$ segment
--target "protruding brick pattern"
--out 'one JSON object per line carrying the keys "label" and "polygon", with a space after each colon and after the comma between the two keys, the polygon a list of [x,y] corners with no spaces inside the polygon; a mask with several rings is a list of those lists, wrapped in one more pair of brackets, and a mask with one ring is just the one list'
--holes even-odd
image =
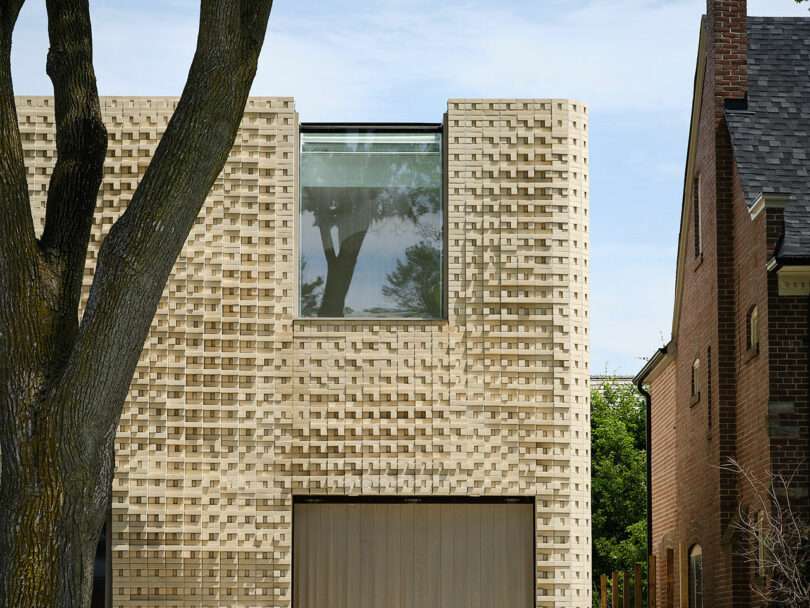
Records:
{"label": "protruding brick pattern", "polygon": [[[471,428],[489,428],[487,435],[468,444],[461,461],[475,462],[474,446],[483,439],[497,451],[492,455],[506,466],[517,493],[538,494],[538,606],[576,606],[590,601],[590,568],[577,567],[563,576],[567,564],[590,563],[589,409],[588,370],[588,179],[587,114],[584,106],[562,100],[451,100],[448,109],[448,204],[450,325],[465,328],[458,345],[465,380],[450,396],[472,413]],[[486,487],[486,472],[473,484]]]}
{"label": "protruding brick pattern", "polygon": [[[452,100],[446,118],[448,214],[447,234],[449,321],[296,320],[297,118],[291,98],[251,98],[232,154],[214,186],[170,278],[134,378],[117,439],[113,513],[113,606],[291,606],[292,496],[306,494],[369,495],[516,495],[536,497],[537,607],[590,607],[590,460],[588,366],[588,115],[584,105],[562,100]],[[87,290],[99,242],[130,199],[177,102],[172,99],[109,98],[102,101],[111,143],[89,257]],[[35,216],[42,221],[48,177],[54,161],[51,99],[18,98]]]}

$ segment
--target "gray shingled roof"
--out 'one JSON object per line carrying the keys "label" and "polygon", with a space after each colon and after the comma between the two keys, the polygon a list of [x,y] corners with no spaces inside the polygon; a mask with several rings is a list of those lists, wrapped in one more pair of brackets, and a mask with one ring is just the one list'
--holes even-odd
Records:
{"label": "gray shingled roof", "polygon": [[755,17],[748,19],[749,41],[748,71],[749,93],[747,109],[726,109],[726,116],[730,131],[735,157],[747,204],[752,206],[762,194],[776,194],[787,198],[785,213],[785,237],[777,256],[783,262],[810,257],[810,18],[783,18]]}

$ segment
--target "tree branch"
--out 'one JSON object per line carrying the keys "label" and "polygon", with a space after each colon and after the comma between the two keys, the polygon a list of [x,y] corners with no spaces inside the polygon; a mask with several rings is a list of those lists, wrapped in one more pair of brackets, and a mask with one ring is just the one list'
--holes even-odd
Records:
{"label": "tree branch", "polygon": [[16,110],[11,71],[11,51],[12,35],[23,0],[0,0],[0,307],[6,310],[0,314],[0,320],[23,304],[19,297],[28,290],[36,274],[36,247],[33,220],[31,215],[23,151]]}
{"label": "tree branch", "polygon": [[78,326],[78,308],[87,249],[98,192],[102,178],[107,145],[107,133],[103,124],[92,59],[92,36],[88,0],[46,0],[50,46],[46,68],[54,86],[57,160],[49,185],[45,226],[41,242],[49,260],[54,263],[62,281],[59,308],[67,335],[73,336]]}
{"label": "tree branch", "polygon": [[[91,386],[81,389],[92,393],[91,400],[85,395],[66,395],[64,400],[83,405],[74,414],[80,418],[91,417],[96,427],[96,436],[117,423],[130,381],[167,279],[209,191],[227,159],[237,133],[257,67],[258,57],[273,0],[202,0],[197,48],[184,91],[151,162],[126,211],[112,227],[100,250],[96,272],[74,351],[64,373],[66,390],[74,391],[68,379],[74,374],[97,370]],[[86,411],[97,404],[100,411]]]}
{"label": "tree branch", "polygon": [[336,257],[332,235],[329,229],[329,227],[322,222],[319,222],[318,226],[324,253],[328,263],[332,263]]}

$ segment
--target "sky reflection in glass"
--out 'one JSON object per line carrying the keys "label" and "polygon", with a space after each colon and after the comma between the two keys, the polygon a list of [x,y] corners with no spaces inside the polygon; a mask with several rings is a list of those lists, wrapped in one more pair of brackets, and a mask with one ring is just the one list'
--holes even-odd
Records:
{"label": "sky reflection in glass", "polygon": [[443,227],[441,135],[437,133],[307,133],[301,136],[300,193],[300,314],[304,317],[327,317],[442,318],[442,269]]}

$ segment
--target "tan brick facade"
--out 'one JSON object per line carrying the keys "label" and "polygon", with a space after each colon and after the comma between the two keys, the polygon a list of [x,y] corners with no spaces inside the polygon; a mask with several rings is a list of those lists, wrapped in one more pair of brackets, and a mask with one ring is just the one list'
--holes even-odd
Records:
{"label": "tan brick facade", "polygon": [[[235,145],[174,268],[134,377],[116,443],[117,470],[113,491],[113,606],[291,606],[292,496],[312,494],[360,495],[531,496],[536,498],[536,606],[590,607],[590,456],[588,364],[588,160],[586,107],[564,100],[450,100],[446,117],[448,310],[447,321],[296,320],[297,282],[296,246],[298,117],[290,98],[251,98]],[[176,103],[174,99],[104,98],[102,104],[111,142],[90,251],[87,288],[100,239],[129,201]],[[35,216],[41,221],[54,150],[51,101],[44,98],[17,98]]]}

